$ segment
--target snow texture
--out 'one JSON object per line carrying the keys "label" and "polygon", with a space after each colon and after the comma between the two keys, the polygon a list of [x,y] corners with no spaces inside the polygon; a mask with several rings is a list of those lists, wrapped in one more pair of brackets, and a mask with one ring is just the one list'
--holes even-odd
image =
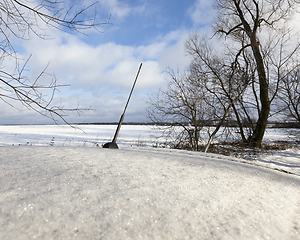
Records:
{"label": "snow texture", "polygon": [[0,151],[0,240],[21,239],[276,239],[300,239],[300,177],[265,168],[237,162],[233,158],[217,155],[175,150],[134,147],[122,147],[118,150],[100,148],[48,146],[1,146]]}

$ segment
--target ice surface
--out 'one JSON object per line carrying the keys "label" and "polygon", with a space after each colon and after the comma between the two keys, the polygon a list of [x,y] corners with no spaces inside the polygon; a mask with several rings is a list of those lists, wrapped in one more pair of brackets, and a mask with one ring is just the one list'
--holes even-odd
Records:
{"label": "ice surface", "polygon": [[227,160],[236,160],[223,156],[175,150],[132,147],[122,147],[118,150],[80,147],[2,146],[0,150],[0,240],[21,239],[300,239],[300,177],[264,168]]}

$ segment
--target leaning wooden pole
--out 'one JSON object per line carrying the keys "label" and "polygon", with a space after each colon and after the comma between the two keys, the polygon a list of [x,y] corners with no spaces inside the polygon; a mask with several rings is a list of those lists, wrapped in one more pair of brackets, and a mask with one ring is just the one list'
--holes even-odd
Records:
{"label": "leaning wooden pole", "polygon": [[139,68],[134,82],[130,93],[126,104],[123,112],[120,118],[115,134],[113,139],[112,142],[109,142],[103,145],[103,148],[107,148],[118,149],[118,145],[116,143],[117,139],[121,126],[122,123],[125,115],[126,110],[130,100],[132,94],[138,78],[140,71],[141,71],[142,63],[141,63]]}

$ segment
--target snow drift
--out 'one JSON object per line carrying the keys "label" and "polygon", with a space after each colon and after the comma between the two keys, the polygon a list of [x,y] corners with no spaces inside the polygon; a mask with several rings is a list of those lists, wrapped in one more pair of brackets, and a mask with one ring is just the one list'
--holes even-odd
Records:
{"label": "snow drift", "polygon": [[300,239],[300,177],[260,167],[235,162],[229,157],[185,151],[147,148],[125,148],[117,150],[96,148],[68,147],[6,146],[0,148],[0,239],[150,239]]}

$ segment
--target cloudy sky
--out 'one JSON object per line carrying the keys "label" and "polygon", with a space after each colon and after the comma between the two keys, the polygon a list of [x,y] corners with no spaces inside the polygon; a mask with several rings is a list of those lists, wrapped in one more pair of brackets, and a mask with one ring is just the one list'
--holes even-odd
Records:
{"label": "cloudy sky", "polygon": [[[208,33],[214,17],[213,0],[191,0],[187,1],[161,0],[100,0],[97,6],[98,17],[104,21],[110,19],[111,24],[101,26],[101,33],[89,31],[84,34],[70,34],[55,30],[48,30],[51,38],[46,41],[32,35],[28,41],[16,41],[18,52],[20,59],[26,59],[32,54],[26,74],[33,79],[49,64],[46,72],[55,74],[59,84],[70,84],[70,87],[63,87],[56,95],[56,101],[61,101],[67,107],[76,107],[78,103],[83,107],[90,107],[94,109],[80,115],[72,114],[66,118],[70,123],[81,122],[117,122],[122,113],[139,66],[142,61],[143,65],[140,75],[125,116],[125,122],[137,122],[148,121],[145,110],[147,106],[147,95],[152,93],[165,84],[165,71],[167,67],[184,69],[190,62],[184,51],[184,44],[191,32]],[[0,124],[27,124],[52,123],[52,121],[22,107],[13,108],[0,101]],[[93,0],[84,0],[79,3],[87,5]]]}

